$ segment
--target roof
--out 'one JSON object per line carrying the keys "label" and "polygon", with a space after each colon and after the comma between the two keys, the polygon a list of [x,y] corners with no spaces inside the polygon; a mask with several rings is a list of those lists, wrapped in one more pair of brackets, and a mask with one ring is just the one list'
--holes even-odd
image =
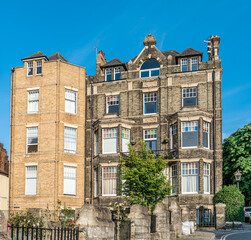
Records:
{"label": "roof", "polygon": [[202,55],[203,53],[190,47],[188,47],[188,48],[183,51],[184,52],[179,53],[176,57],[191,56],[198,55]]}
{"label": "roof", "polygon": [[60,60],[64,62],[68,62],[61,54],[57,52],[57,53],[54,54],[48,57],[48,60],[51,61]]}
{"label": "roof", "polygon": [[177,51],[173,50],[168,50],[170,51],[162,51],[162,55],[163,53],[167,58],[169,55],[176,56],[179,54]]}
{"label": "roof", "polygon": [[101,68],[111,67],[116,66],[121,66],[121,65],[125,66],[125,63],[116,58],[113,59],[105,64],[106,65],[102,65]]}
{"label": "roof", "polygon": [[40,51],[36,53],[27,57],[20,59],[23,61],[29,60],[29,59],[44,58],[48,58]]}

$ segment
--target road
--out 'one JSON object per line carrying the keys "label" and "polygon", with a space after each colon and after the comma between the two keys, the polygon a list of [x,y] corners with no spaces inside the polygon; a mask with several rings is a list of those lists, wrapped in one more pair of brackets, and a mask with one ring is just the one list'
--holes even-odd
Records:
{"label": "road", "polygon": [[236,231],[232,231],[220,232],[216,233],[216,239],[223,240],[251,240],[251,231],[249,230],[234,230]]}

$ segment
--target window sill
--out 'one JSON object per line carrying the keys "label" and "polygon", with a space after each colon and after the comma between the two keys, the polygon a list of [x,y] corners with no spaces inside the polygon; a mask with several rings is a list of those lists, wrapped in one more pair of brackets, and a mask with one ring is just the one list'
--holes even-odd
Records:
{"label": "window sill", "polygon": [[187,192],[183,193],[185,192],[180,193],[185,195],[194,194],[200,194],[197,192]]}
{"label": "window sill", "polygon": [[75,155],[77,153],[75,152],[69,152],[64,150],[64,153],[69,154]]}
{"label": "window sill", "polygon": [[65,110],[65,112],[66,114],[77,115],[77,113],[66,112]]}
{"label": "window sill", "polygon": [[105,194],[107,195],[102,195],[102,197],[117,197],[119,195],[115,194]]}
{"label": "window sill", "polygon": [[65,193],[62,195],[67,196],[75,196],[76,198],[76,194],[69,194]]}
{"label": "window sill", "polygon": [[39,114],[39,112],[27,112],[27,114],[31,115],[32,114]]}
{"label": "window sill", "polygon": [[159,114],[157,113],[145,113],[144,116],[155,115]]}
{"label": "window sill", "polygon": [[199,147],[197,146],[192,146],[190,147],[181,147],[182,150],[191,149],[199,149]]}

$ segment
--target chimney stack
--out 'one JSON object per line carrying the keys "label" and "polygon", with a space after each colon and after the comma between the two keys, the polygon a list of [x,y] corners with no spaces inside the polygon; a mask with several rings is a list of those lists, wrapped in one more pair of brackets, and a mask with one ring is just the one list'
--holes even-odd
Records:
{"label": "chimney stack", "polygon": [[220,59],[219,58],[219,51],[220,37],[216,35],[217,36],[213,36],[213,34],[208,40],[208,47],[209,61],[216,60]]}
{"label": "chimney stack", "polygon": [[96,57],[96,75],[100,75],[101,71],[101,68],[100,67],[106,64],[106,60],[104,56],[105,56],[105,55],[102,50],[99,50],[99,52]]}

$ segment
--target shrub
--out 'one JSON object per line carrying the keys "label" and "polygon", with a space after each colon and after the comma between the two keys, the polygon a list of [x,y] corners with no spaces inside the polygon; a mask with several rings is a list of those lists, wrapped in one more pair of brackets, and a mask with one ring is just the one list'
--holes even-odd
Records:
{"label": "shrub", "polygon": [[214,204],[221,203],[227,204],[226,205],[226,221],[244,221],[245,217],[244,214],[244,210],[245,198],[244,196],[238,189],[235,185],[229,185],[231,186],[226,186],[217,193],[215,195],[213,201],[214,199]]}

